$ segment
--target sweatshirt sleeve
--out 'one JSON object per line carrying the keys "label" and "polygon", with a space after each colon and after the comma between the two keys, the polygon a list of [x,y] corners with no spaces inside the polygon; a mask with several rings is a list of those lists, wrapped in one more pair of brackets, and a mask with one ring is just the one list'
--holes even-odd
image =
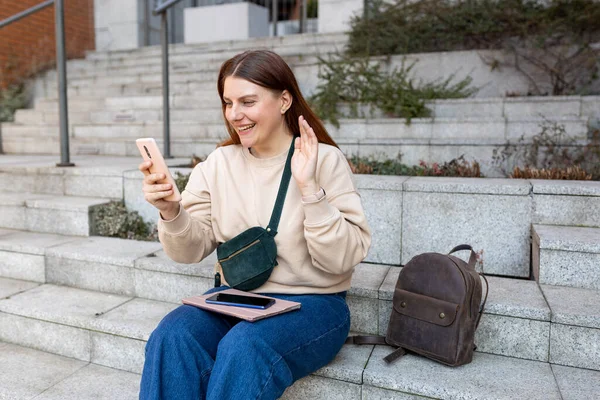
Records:
{"label": "sweatshirt sleeve", "polygon": [[360,197],[353,182],[351,170],[343,154],[337,148],[326,153],[318,166],[318,182],[324,189],[327,196],[317,202],[303,203],[305,215],[304,226],[305,237],[314,267],[332,274],[343,274],[349,271],[363,260],[366,256],[371,243],[371,234],[364,213]]}
{"label": "sweatshirt sleeve", "polygon": [[213,252],[217,245],[211,222],[211,199],[209,186],[200,163],[192,172],[185,190],[183,191],[179,214],[173,219],[167,221],[159,217],[158,228],[159,239],[166,254],[173,260],[180,263],[197,263]]}

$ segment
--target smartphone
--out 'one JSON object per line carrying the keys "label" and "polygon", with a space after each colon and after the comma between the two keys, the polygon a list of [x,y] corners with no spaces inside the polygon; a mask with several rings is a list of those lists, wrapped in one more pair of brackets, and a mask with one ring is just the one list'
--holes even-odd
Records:
{"label": "smartphone", "polygon": [[162,184],[170,183],[172,186],[173,193],[165,198],[163,200],[177,202],[181,201],[181,195],[161,153],[154,138],[141,138],[136,140],[136,144],[145,162],[146,161],[152,161],[152,165],[149,170],[152,174],[159,173],[165,174],[166,178],[156,182]]}
{"label": "smartphone", "polygon": [[243,307],[261,309],[265,309],[271,306],[275,303],[275,299],[259,297],[248,296],[238,295],[223,293],[219,293],[206,299],[206,303],[223,305]]}

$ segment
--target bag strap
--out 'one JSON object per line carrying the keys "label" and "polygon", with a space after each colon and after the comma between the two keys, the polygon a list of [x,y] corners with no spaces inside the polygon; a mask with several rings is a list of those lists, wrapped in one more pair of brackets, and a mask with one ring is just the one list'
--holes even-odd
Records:
{"label": "bag strap", "polygon": [[480,308],[479,313],[476,324],[475,328],[476,330],[479,324],[484,310],[488,295],[489,291],[489,285],[488,281],[486,277],[483,273],[479,273],[480,276],[484,279],[486,286],[486,291],[485,295],[484,300]]}
{"label": "bag strap", "polygon": [[471,246],[467,244],[463,244],[455,247],[447,254],[449,255],[455,252],[463,250],[470,250],[470,257],[468,262],[468,266],[473,269],[475,269],[475,267],[477,260],[477,254],[476,254]]}
{"label": "bag strap", "polygon": [[381,336],[369,335],[365,336],[361,335],[347,337],[345,344],[355,344],[359,345],[366,344],[387,345],[385,340],[385,336]]}
{"label": "bag strap", "polygon": [[291,172],[291,161],[295,147],[295,141],[298,136],[294,135],[288,154],[282,177],[277,197],[271,217],[268,225],[266,229],[271,236],[275,236],[277,234],[277,230],[280,218],[292,173]]}

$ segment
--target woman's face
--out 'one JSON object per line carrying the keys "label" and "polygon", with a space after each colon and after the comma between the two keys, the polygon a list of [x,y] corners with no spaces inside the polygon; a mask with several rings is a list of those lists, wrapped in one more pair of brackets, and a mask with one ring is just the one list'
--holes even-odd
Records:
{"label": "woman's face", "polygon": [[288,109],[289,92],[278,93],[241,78],[229,75],[224,82],[223,100],[225,104],[225,117],[238,134],[242,145],[247,148],[270,148],[279,134],[286,134],[287,129],[282,111]]}

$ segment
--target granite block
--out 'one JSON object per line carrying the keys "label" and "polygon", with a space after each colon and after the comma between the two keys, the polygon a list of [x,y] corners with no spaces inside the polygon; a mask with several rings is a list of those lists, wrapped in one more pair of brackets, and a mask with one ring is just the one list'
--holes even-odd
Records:
{"label": "granite block", "polygon": [[202,294],[214,286],[214,277],[208,278],[199,277],[170,273],[166,273],[136,269],[135,272],[135,290],[136,296],[149,299],[176,303],[180,303],[183,298]]}
{"label": "granite block", "polygon": [[40,351],[7,343],[0,343],[0,352],[1,356],[0,369],[1,382],[0,387],[0,399],[32,399],[43,392],[67,378],[86,365],[85,362]]}
{"label": "granite block", "polygon": [[457,119],[455,118],[436,118],[433,127],[433,131],[432,138],[439,139],[447,139],[451,138],[462,139],[501,138],[505,136],[506,122],[503,118],[498,118],[488,117],[484,119],[470,117]]}
{"label": "granite block", "polygon": [[596,181],[578,181],[556,180],[528,180],[532,185],[534,194],[560,195],[579,196],[590,196],[595,197],[600,196],[600,182]]}
{"label": "granite block", "polygon": [[573,252],[600,253],[600,228],[565,226],[533,225],[532,230],[534,241],[538,243],[541,249],[548,250],[557,250]]}
{"label": "granite block", "polygon": [[[158,210],[145,200],[142,190],[143,180],[143,174],[138,170],[124,173],[123,182],[123,195],[124,203],[128,210],[132,210],[137,211],[142,218],[146,221],[155,224],[157,223],[159,216]],[[136,174],[131,177],[131,173]]]}
{"label": "granite block", "polygon": [[404,176],[390,176],[374,175],[354,174],[354,180],[360,194],[363,189],[394,191],[402,191],[403,183],[410,177]]}
{"label": "granite block", "polygon": [[[413,118],[409,125],[405,119],[396,119],[385,118],[381,119],[370,119],[366,125],[366,139],[410,139],[414,138],[421,139],[427,139],[435,136],[437,123],[433,124],[433,119],[429,118]],[[344,128],[344,134],[345,132],[345,125]]]}
{"label": "granite block", "polygon": [[352,383],[361,384],[363,372],[371,353],[373,349],[373,345],[348,345],[343,346],[332,362],[318,370],[313,374],[324,377]]}
{"label": "granite block", "polygon": [[488,178],[460,178],[438,177],[411,177],[403,183],[403,190],[407,192],[449,193],[458,194],[483,194],[504,195],[525,196],[529,195],[531,188],[530,182],[523,180]]}
{"label": "granite block", "polygon": [[60,211],[65,211],[86,213],[93,207],[108,203],[108,199],[98,198],[67,196],[52,196],[46,195],[42,197],[34,196],[25,200],[26,205],[28,209],[36,209]]}
{"label": "granite block", "polygon": [[297,381],[290,387],[288,387],[280,398],[283,400],[361,400],[361,385],[311,375]]}
{"label": "granite block", "polygon": [[434,100],[434,112],[436,118],[457,118],[475,116],[484,117],[499,118],[503,116],[503,102],[499,99],[467,99],[461,100],[457,99],[447,100]]}
{"label": "granite block", "polygon": [[77,237],[33,232],[11,231],[5,231],[8,232],[0,237],[0,250],[18,253],[24,253],[32,255],[39,255],[43,256],[48,248],[80,239]]}
{"label": "granite block", "polygon": [[13,229],[17,229],[21,230],[26,229],[25,214],[25,209],[23,206],[11,205],[4,205],[0,204],[0,227],[5,228]]}
{"label": "granite block", "polygon": [[600,329],[587,328],[575,326],[552,323],[551,329],[550,346],[550,363],[596,370],[600,370]]}
{"label": "granite block", "polygon": [[60,257],[75,260],[92,262],[104,264],[111,264],[117,266],[134,267],[135,261],[139,258],[163,249],[159,242],[151,242],[130,240],[106,237],[91,237],[82,239],[54,247],[46,252],[47,257]]}
{"label": "granite block", "polygon": [[552,311],[552,322],[567,325],[574,325],[584,327],[600,329],[600,291],[576,288],[545,285],[541,285],[542,290]]}
{"label": "granite block", "polygon": [[378,331],[377,334],[382,335],[387,335],[387,331],[389,324],[389,322],[393,308],[393,304],[392,301],[380,300],[378,309],[379,319]]}
{"label": "granite block", "polygon": [[36,398],[36,400],[66,400],[85,399],[108,400],[120,399],[121,400],[137,400],[139,393],[141,377],[140,375],[91,364],[89,364],[64,380],[52,387]]}
{"label": "granite block", "polygon": [[348,295],[359,297],[378,298],[379,288],[387,275],[390,268],[389,266],[363,263],[362,263],[361,263],[355,267],[352,277],[351,287],[348,292]]}
{"label": "granite block", "polygon": [[431,399],[428,397],[424,397],[405,393],[397,391],[379,388],[368,385],[362,385],[362,400],[408,400]]}
{"label": "granite block", "polygon": [[88,328],[94,319],[108,311],[130,300],[129,297],[120,296],[83,290],[75,288],[58,286],[47,284],[32,289],[18,295],[13,296],[9,299],[0,300],[0,311],[29,318],[83,328]]}
{"label": "granite block", "polygon": [[91,230],[88,212],[76,211],[55,210],[44,208],[31,208],[27,207],[25,215],[25,230],[47,233],[53,233],[65,235],[88,236],[90,235]]}
{"label": "granite block", "polygon": [[63,257],[46,256],[46,282],[55,284],[118,294],[129,296],[134,296],[135,292],[134,269],[132,268],[98,262],[85,261]]}
{"label": "granite block", "polygon": [[3,341],[52,353],[85,361],[90,361],[90,354],[91,344],[89,331],[82,329],[50,322],[42,321],[11,314],[0,312],[0,341]]}
{"label": "granite block", "polygon": [[346,301],[350,310],[351,316],[351,330],[357,332],[375,334],[378,332],[379,308],[378,304],[379,300],[371,298],[347,296]]}
{"label": "granite block", "polygon": [[145,349],[146,341],[139,340],[95,332],[91,332],[91,362],[97,364],[126,371],[140,374],[142,372],[145,356]]}
{"label": "granite block", "polygon": [[216,251],[212,253],[199,263],[187,264],[178,263],[169,258],[163,250],[161,250],[146,257],[139,258],[135,262],[135,267],[138,269],[167,273],[172,273],[213,279],[215,272],[214,267],[217,261]]}
{"label": "granite block", "polygon": [[600,372],[590,370],[568,367],[557,365],[552,365],[552,369],[559,387],[563,400],[570,400],[593,399],[597,397],[600,392]]}
{"label": "granite block", "polygon": [[479,352],[488,353],[531,360],[548,362],[550,328],[550,322],[546,322],[520,318],[516,318],[497,315],[484,314],[475,335],[475,343]]}
{"label": "granite block", "polygon": [[581,98],[576,96],[560,98],[513,98],[515,99],[507,98],[504,102],[504,115],[510,119],[519,119],[525,117],[537,117],[544,116],[548,118],[553,118],[557,116],[580,116]]}
{"label": "granite block", "polygon": [[65,195],[72,196],[80,196],[99,197],[115,199],[123,199],[123,177],[99,176],[72,176],[66,175],[64,179]]}
{"label": "granite block", "polygon": [[518,196],[498,195],[494,196],[442,193],[404,192],[402,219],[402,264],[407,263],[412,257],[425,252],[435,252],[446,253],[460,243],[470,243],[477,253],[483,250],[483,269],[485,273],[506,276],[528,277],[530,250],[529,241],[531,217],[531,198],[527,196]]}
{"label": "granite block", "polygon": [[560,225],[588,227],[600,227],[600,213],[589,211],[600,209],[600,197],[594,196],[539,195],[535,194],[533,198],[534,213],[532,223],[537,224]]}
{"label": "granite block", "polygon": [[379,290],[379,298],[383,300],[392,300],[393,298],[395,287],[397,283],[401,269],[400,267],[391,267],[388,272]]}
{"label": "granite block", "polygon": [[40,255],[35,255],[25,254],[7,251],[0,251],[0,276],[8,278],[18,279],[44,283],[45,281],[45,272],[44,257]]}
{"label": "granite block", "polygon": [[8,298],[22,292],[25,292],[40,285],[37,283],[27,281],[4,278],[0,278],[0,299]]}
{"label": "granite block", "polygon": [[600,290],[600,271],[597,266],[600,265],[600,253],[596,254],[549,250],[545,250],[541,249],[539,253],[539,265],[534,264],[534,269],[539,270],[539,283],[544,284],[577,287],[591,289]]}
{"label": "granite block", "polygon": [[560,400],[560,395],[549,364],[533,361],[480,353],[475,353],[471,363],[459,367],[451,368],[419,356],[407,355],[389,366],[382,359],[394,349],[387,346],[376,346],[363,375],[364,384],[380,388],[399,391],[433,398],[454,399],[478,399],[511,400],[515,399]]}
{"label": "granite block", "polygon": [[[544,321],[550,321],[551,312],[541,291],[535,281],[495,277],[487,277],[490,286],[490,290],[485,308],[485,313],[488,314],[500,315]],[[485,287],[483,291],[485,295]]]}
{"label": "granite block", "polygon": [[403,193],[399,191],[387,191],[365,189],[361,191],[361,196],[366,218],[370,227],[372,236],[372,240],[370,249],[365,261],[369,262],[387,264],[399,264],[401,255],[400,247],[402,238],[402,201]]}
{"label": "granite block", "polygon": [[89,323],[90,328],[101,332],[129,338],[147,341],[152,332],[163,318],[171,311],[180,306],[175,304],[143,299],[135,298],[119,306],[100,315]]}

